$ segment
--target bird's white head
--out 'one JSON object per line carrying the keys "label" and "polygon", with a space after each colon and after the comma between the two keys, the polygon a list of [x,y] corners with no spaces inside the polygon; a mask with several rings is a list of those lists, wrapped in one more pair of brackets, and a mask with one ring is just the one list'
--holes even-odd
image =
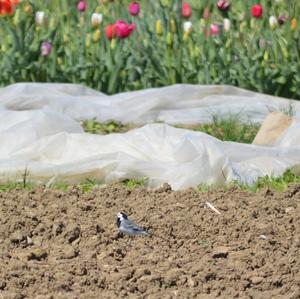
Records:
{"label": "bird's white head", "polygon": [[117,214],[117,218],[121,220],[129,218],[128,217],[125,213],[121,212],[118,212]]}
{"label": "bird's white head", "polygon": [[118,212],[117,215],[117,226],[120,227],[121,223],[123,220],[128,219],[128,217],[125,213],[121,212]]}

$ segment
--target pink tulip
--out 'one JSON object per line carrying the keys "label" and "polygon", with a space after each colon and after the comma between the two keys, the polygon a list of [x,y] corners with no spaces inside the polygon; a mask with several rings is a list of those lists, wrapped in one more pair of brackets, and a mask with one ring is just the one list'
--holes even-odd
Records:
{"label": "pink tulip", "polygon": [[122,20],[118,20],[115,24],[115,28],[117,37],[121,38],[122,39],[127,38],[136,27],[136,25],[134,24],[128,24],[124,21]]}
{"label": "pink tulip", "polygon": [[140,6],[138,2],[134,1],[130,3],[129,7],[129,11],[132,16],[138,16],[140,11]]}
{"label": "pink tulip", "polygon": [[83,12],[85,11],[87,7],[87,3],[83,0],[80,0],[77,5],[77,9],[79,12]]}
{"label": "pink tulip", "polygon": [[212,36],[216,36],[218,35],[220,30],[219,31],[219,26],[216,24],[211,24],[210,28],[210,32]]}

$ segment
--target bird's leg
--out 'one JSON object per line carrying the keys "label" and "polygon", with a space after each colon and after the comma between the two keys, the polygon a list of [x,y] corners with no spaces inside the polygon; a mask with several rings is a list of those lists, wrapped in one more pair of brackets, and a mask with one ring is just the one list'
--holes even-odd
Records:
{"label": "bird's leg", "polygon": [[128,238],[127,245],[130,246],[131,246],[131,244],[132,236],[129,236]]}

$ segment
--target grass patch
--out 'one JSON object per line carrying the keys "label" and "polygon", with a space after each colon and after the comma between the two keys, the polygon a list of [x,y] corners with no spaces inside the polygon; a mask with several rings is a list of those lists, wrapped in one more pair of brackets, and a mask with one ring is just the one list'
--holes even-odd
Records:
{"label": "grass patch", "polygon": [[[41,187],[56,190],[60,190],[66,192],[70,187],[74,187],[83,192],[84,193],[90,192],[98,188],[102,188],[104,185],[92,180],[87,179],[87,180],[83,182],[76,185],[71,185],[65,182],[58,182],[48,186],[36,184],[29,182],[24,183],[18,182],[12,183],[0,184],[0,192],[5,192],[13,190],[17,190],[17,189],[30,191],[35,187]],[[139,179],[127,179],[121,182],[130,190],[132,190],[140,186],[144,187],[147,179],[146,177]]]}
{"label": "grass patch", "polygon": [[80,183],[76,185],[71,185],[65,182],[58,182],[48,186],[41,184],[37,184],[29,182],[26,182],[26,184],[19,182],[0,184],[0,192],[5,192],[19,189],[20,190],[24,190],[29,191],[33,189],[33,188],[40,187],[48,189],[59,190],[66,192],[70,187],[74,187],[81,191],[85,193],[93,190],[100,187],[104,184],[100,184],[92,180],[87,180],[84,182]]}
{"label": "grass patch", "polygon": [[[241,190],[247,190],[253,192],[257,192],[263,189],[268,188],[273,190],[279,192],[285,191],[289,185],[294,184],[300,184],[300,176],[294,174],[291,170],[287,170],[283,175],[279,177],[267,176],[259,178],[257,182],[251,186],[247,185],[234,181],[225,186],[221,187],[223,191],[227,191],[233,188],[237,188]],[[90,192],[98,188],[103,188],[104,185],[96,182],[92,180],[86,180],[85,182],[75,185],[71,185],[64,182],[56,183],[48,187],[47,188],[57,190],[67,191],[69,187],[74,187],[81,191],[85,193]],[[23,183],[18,182],[12,183],[0,184],[0,192],[5,192],[18,189],[21,190],[26,190],[30,191],[35,187],[42,187],[46,188],[44,185],[39,185],[28,182],[24,185]],[[138,187],[144,187],[148,178],[144,177],[140,179],[128,179],[121,182],[130,190],[132,190]],[[200,192],[207,192],[212,191],[215,189],[206,185],[200,185],[195,189]]]}
{"label": "grass patch", "polygon": [[100,123],[94,119],[90,119],[92,120],[87,120],[82,122],[81,124],[85,132],[87,132],[93,134],[101,134],[106,135],[104,134],[118,133],[122,133],[126,132],[131,129],[135,128],[137,126],[131,125],[125,125],[119,122],[115,121],[110,121],[106,123]]}
{"label": "grass patch", "polygon": [[[181,128],[203,132],[208,134],[223,141],[231,141],[243,143],[251,143],[255,137],[259,129],[259,125],[249,123],[247,124],[242,123],[237,115],[231,115],[225,118],[216,116],[212,116],[212,121],[210,124],[194,125],[177,125],[174,127]],[[100,123],[93,119],[82,122],[83,129],[88,133],[97,134],[123,133],[139,126],[132,124],[122,124],[118,122],[112,121],[105,123]]]}
{"label": "grass patch", "polygon": [[283,175],[279,177],[267,176],[259,178],[257,182],[252,186],[241,185],[241,188],[248,189],[252,190],[252,191],[256,192],[264,188],[269,188],[273,190],[281,192],[287,189],[288,185],[293,184],[299,184],[300,182],[300,176],[295,175],[291,170],[287,170]]}
{"label": "grass patch", "polygon": [[4,184],[0,184],[0,192],[5,192],[14,190],[18,189],[22,189],[27,190],[29,191],[33,189],[34,185],[35,184],[29,183],[24,184],[19,182],[10,183],[11,182]]}
{"label": "grass patch", "polygon": [[175,126],[177,127],[181,127],[189,129],[196,131],[200,131],[208,134],[220,140],[225,141],[230,141],[242,143],[252,143],[259,129],[260,125],[249,123],[246,124],[241,122],[239,116],[235,115],[230,115],[225,118],[214,115],[210,124],[195,125],[187,126]]}
{"label": "grass patch", "polygon": [[148,178],[142,178],[140,179],[132,179],[124,180],[123,182],[128,189],[131,190],[135,189],[136,187],[140,186],[144,187],[146,182],[146,179]]}
{"label": "grass patch", "polygon": [[[300,177],[299,175],[295,175],[291,170],[287,170],[282,176],[278,177],[271,176],[267,176],[259,178],[255,184],[250,186],[245,184],[242,184],[236,181],[234,181],[223,187],[222,186],[222,190],[227,191],[233,188],[237,188],[243,190],[247,190],[253,192],[257,192],[263,189],[268,188],[273,190],[279,192],[285,191],[290,184],[300,184]],[[206,185],[199,185],[196,189],[200,192],[208,192],[214,189],[213,188]]]}
{"label": "grass patch", "polygon": [[[76,185],[75,186],[77,189],[85,193],[93,191],[93,190],[98,188],[101,186],[103,186],[103,184],[100,184],[93,180],[87,179],[87,180],[83,182]],[[74,186],[64,182],[59,182],[61,183],[56,183],[50,186],[49,188],[52,189],[56,189],[64,191],[67,191],[68,188]]]}

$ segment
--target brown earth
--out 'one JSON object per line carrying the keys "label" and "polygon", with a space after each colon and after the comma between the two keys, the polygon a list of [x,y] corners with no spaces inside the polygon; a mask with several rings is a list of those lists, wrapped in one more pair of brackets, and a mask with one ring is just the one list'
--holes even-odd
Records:
{"label": "brown earth", "polygon": [[[118,184],[88,193],[83,193],[75,188],[70,188],[67,192],[37,188],[31,191],[18,190],[0,193],[0,298],[126,298],[300,298],[300,186],[292,186],[284,193],[274,193],[269,190],[253,193],[234,189],[227,191],[216,191],[208,193],[200,193],[190,189],[182,192],[173,192],[167,185],[156,191],[149,192],[140,187],[130,191],[122,184]],[[129,245],[126,238],[119,237],[115,221],[115,214],[121,210],[127,212],[130,218],[157,236],[147,237],[135,237]],[[221,212],[220,216],[204,204],[208,200]]]}

